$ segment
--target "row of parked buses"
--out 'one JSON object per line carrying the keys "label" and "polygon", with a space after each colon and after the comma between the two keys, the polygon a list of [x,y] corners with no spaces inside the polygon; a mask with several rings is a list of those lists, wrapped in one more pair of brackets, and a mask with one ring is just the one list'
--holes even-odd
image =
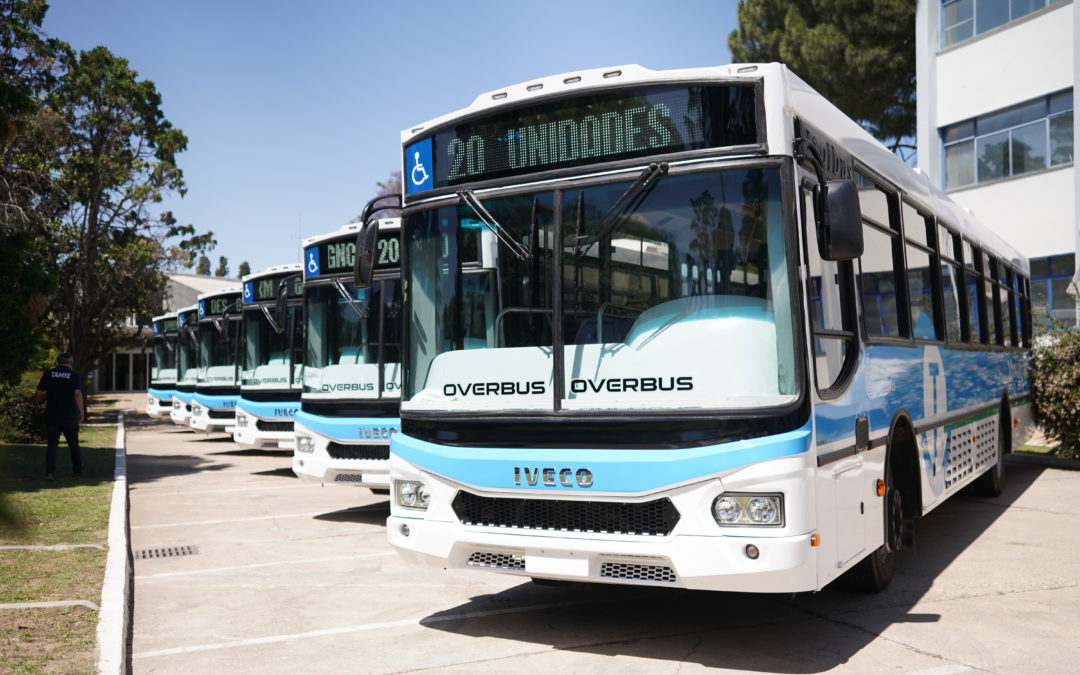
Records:
{"label": "row of parked buses", "polygon": [[397,219],[373,220],[384,255],[368,288],[358,289],[352,280],[359,224],[303,241],[304,262],[275,266],[243,278],[242,285],[199,295],[196,305],[153,318],[154,350],[147,410],[151,416],[170,416],[174,423],[200,431],[231,433],[235,442],[245,448],[294,450],[293,469],[300,478],[325,483],[348,483],[386,492],[388,485],[389,439],[399,428],[401,297]]}
{"label": "row of parked buses", "polygon": [[814,591],[842,576],[871,592],[890,583],[899,549],[913,541],[915,521],[964,488],[995,497],[1004,486],[1004,456],[1025,437],[1030,416],[1028,362],[1031,332],[1029,262],[782,65],[752,64],[658,72],[630,65],[549,77],[483,94],[469,107],[403,131],[400,220],[369,219],[304,243],[301,267],[276,268],[244,279],[244,288],[201,296],[199,306],[157,319],[159,370],[151,403],[199,429],[229,424],[238,442],[254,447],[293,447],[297,475],[390,490],[389,542],[408,558],[435,566],[488,570],[540,579],[762,592]]}

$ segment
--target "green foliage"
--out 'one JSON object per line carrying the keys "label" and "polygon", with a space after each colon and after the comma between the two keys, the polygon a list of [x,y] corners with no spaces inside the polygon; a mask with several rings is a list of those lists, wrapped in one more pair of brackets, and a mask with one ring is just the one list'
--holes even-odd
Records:
{"label": "green foliage", "polygon": [[243,277],[251,274],[250,266],[247,261],[242,261],[238,267],[238,277],[242,278]]}
{"label": "green foliage", "polygon": [[1061,442],[1055,453],[1067,457],[1080,457],[1080,330],[1057,330],[1040,335],[1036,341],[1032,374],[1032,388],[1036,419],[1048,439]]}
{"label": "green foliage", "polygon": [[209,259],[206,255],[199,256],[196,268],[196,273],[200,275],[209,275],[211,271],[211,263]]}
{"label": "green foliage", "polygon": [[14,443],[44,442],[45,434],[43,418],[33,400],[39,376],[39,373],[25,373],[16,384],[0,385],[0,441]]}
{"label": "green foliage", "polygon": [[228,262],[226,256],[219,256],[218,265],[214,272],[214,276],[219,277],[228,277]]}
{"label": "green foliage", "polygon": [[738,7],[739,28],[729,35],[728,45],[735,62],[782,62],[896,153],[913,147],[903,141],[914,136],[916,131],[915,28],[916,3],[911,0],[740,0]]}

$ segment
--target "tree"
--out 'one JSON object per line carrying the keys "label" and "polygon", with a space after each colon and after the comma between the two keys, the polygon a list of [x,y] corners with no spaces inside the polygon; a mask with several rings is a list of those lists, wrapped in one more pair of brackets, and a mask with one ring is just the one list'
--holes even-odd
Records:
{"label": "tree", "polygon": [[911,141],[916,132],[915,27],[916,3],[909,0],[740,0],[738,7],[739,28],[729,35],[728,45],[735,62],[782,62],[893,151],[906,160],[910,160],[915,148]]}
{"label": "tree", "polygon": [[[402,194],[402,175],[400,170],[393,170],[385,181],[376,181],[377,190],[374,196],[378,197]],[[396,211],[392,209],[378,209],[371,214],[375,217],[389,217],[396,214]],[[357,223],[361,221],[362,212],[353,218],[352,223]]]}
{"label": "tree", "polygon": [[196,273],[200,275],[210,275],[211,269],[211,263],[209,259],[206,255],[201,255],[198,259],[196,270]]}
{"label": "tree", "polygon": [[44,107],[62,124],[64,142],[50,167],[64,201],[64,213],[55,226],[59,288],[48,306],[57,335],[85,374],[102,357],[133,340],[129,328],[124,327],[133,316],[143,326],[159,309],[167,281],[166,270],[179,265],[190,265],[197,254],[213,246],[212,233],[196,234],[192,225],[178,225],[170,211],[153,216],[151,209],[169,192],[185,193],[182,173],[176,163],[176,155],[186,149],[187,138],[163,116],[160,95],[152,81],[141,80],[125,59],[119,58],[102,46],[65,58],[58,88],[43,100]]}
{"label": "tree", "polygon": [[219,277],[228,277],[228,262],[226,256],[219,256],[218,265],[214,272],[214,276]]}
{"label": "tree", "polygon": [[246,261],[242,261],[238,267],[238,276],[242,278],[243,277],[249,275],[251,272],[249,263]]}
{"label": "tree", "polygon": [[71,50],[64,43],[44,37],[40,29],[47,7],[44,0],[0,0],[0,267],[3,271],[4,291],[0,296],[0,342],[3,346],[3,356],[0,360],[0,383],[15,383],[23,371],[35,365],[46,346],[44,317],[48,296],[56,287],[56,276],[53,261],[54,245],[50,225],[59,205],[48,162],[57,144],[54,120],[48,115],[39,114],[39,100],[56,86],[58,79],[58,61]]}

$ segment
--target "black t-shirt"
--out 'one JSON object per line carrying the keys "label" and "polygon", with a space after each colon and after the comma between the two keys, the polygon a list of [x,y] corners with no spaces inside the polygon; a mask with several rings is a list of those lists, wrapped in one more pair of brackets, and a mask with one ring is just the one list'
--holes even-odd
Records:
{"label": "black t-shirt", "polygon": [[46,411],[45,415],[47,420],[65,422],[75,420],[78,415],[79,409],[75,401],[74,390],[81,390],[81,379],[78,373],[66,366],[57,366],[44,372],[38,385],[37,390],[46,392]]}

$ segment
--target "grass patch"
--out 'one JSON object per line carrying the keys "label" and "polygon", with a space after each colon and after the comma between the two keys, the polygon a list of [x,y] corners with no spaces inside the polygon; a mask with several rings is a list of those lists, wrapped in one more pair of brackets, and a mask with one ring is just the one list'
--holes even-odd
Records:
{"label": "grass patch", "polygon": [[[73,477],[67,445],[61,440],[57,458],[57,480],[45,481],[44,444],[0,444],[0,545],[106,544],[115,460],[116,415],[100,405],[92,414],[97,425],[80,427],[84,476]],[[79,607],[0,610],[0,673],[95,672],[95,646],[98,612]],[[70,549],[62,550],[0,550],[0,603],[82,600],[99,603],[107,551],[95,549]]]}
{"label": "grass patch", "polygon": [[73,600],[84,600],[98,604],[100,600],[100,589],[104,573],[107,551],[96,549],[69,549],[65,550],[0,550],[0,603],[16,603]]}
{"label": "grass patch", "polygon": [[116,426],[82,427],[79,434],[85,475],[79,477],[72,476],[68,451],[63,441],[58,451],[57,481],[45,481],[44,459],[45,449],[43,445],[0,445],[0,494],[5,495],[3,506],[7,517],[0,520],[0,544],[79,544],[104,542],[108,521],[115,456]]}
{"label": "grass patch", "polygon": [[4,610],[0,622],[0,671],[7,673],[40,673],[44,672],[95,673],[95,644],[98,613],[81,607],[61,608],[17,610]]}

